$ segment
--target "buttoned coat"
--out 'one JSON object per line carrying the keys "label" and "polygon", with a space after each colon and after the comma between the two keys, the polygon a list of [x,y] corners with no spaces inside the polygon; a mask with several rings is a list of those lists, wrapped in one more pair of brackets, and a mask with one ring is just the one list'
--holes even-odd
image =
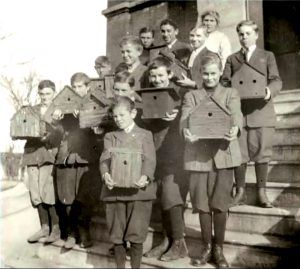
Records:
{"label": "buttoned coat", "polygon": [[130,133],[125,133],[123,130],[119,130],[107,133],[104,138],[104,149],[101,155],[100,162],[100,170],[102,175],[107,172],[111,174],[110,167],[111,156],[110,149],[113,147],[124,147],[143,152],[142,153],[142,169],[141,174],[147,176],[150,182],[145,188],[120,188],[116,187],[111,190],[110,191],[104,183],[103,185],[100,198],[104,201],[125,201],[148,200],[152,200],[156,198],[156,192],[157,186],[154,180],[154,175],[156,164],[156,157],[152,133],[135,125]]}
{"label": "buttoned coat", "polygon": [[[59,141],[59,132],[54,131],[56,129],[48,128],[48,133],[44,140],[41,140],[41,138],[32,138],[27,140],[24,148],[24,152],[22,161],[22,165],[26,166],[31,165],[35,165],[40,166],[46,163],[54,163],[57,152],[57,149]],[[47,120],[41,114],[41,105],[37,105],[32,107],[33,111],[40,116],[41,120]],[[50,125],[47,126],[50,127]]]}
{"label": "buttoned coat", "polygon": [[[223,139],[219,140],[200,140],[193,143],[185,143],[184,162],[184,167],[186,170],[203,172],[212,170],[213,164],[213,160],[217,169],[221,169],[239,166],[241,163],[241,155],[238,140],[236,139],[230,142]],[[242,114],[240,108],[240,99],[237,90],[232,88],[225,88],[219,84],[212,96],[220,105],[226,108],[231,114],[232,126],[238,126],[240,131],[242,129]],[[186,94],[183,102],[181,119],[180,120],[180,131],[183,132],[183,128],[188,128],[188,119],[192,109],[200,103],[205,98],[207,98],[207,94],[204,88],[200,90],[194,90]]]}
{"label": "buttoned coat", "polygon": [[[259,72],[264,75],[266,79],[267,85],[271,92],[271,99],[267,101],[260,99],[252,100],[248,100],[242,101],[242,112],[244,116],[244,126],[253,127],[271,127],[275,126],[276,119],[273,102],[273,98],[278,94],[282,87],[282,81],[279,75],[275,57],[273,53],[256,47],[248,63],[252,67]],[[231,86],[231,79],[234,74],[238,71],[245,62],[245,58],[242,49],[228,57],[225,66],[221,82],[224,86],[229,87]]]}
{"label": "buttoned coat", "polygon": [[190,54],[191,48],[189,45],[189,44],[176,40],[176,41],[170,49],[168,46],[163,47],[160,51],[165,52],[170,52],[174,54],[176,58],[177,59],[184,63],[185,62],[186,62]]}

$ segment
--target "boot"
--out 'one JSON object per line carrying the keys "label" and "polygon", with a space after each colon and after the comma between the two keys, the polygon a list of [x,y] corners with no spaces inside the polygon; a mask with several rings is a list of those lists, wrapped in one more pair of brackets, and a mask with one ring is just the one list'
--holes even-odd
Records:
{"label": "boot", "polygon": [[76,240],[74,236],[72,235],[68,235],[66,242],[64,244],[64,248],[69,249],[75,248],[74,247],[76,243]]}
{"label": "boot", "polygon": [[28,243],[34,243],[39,241],[39,239],[47,237],[49,235],[50,229],[48,225],[44,224],[43,224],[40,230],[31,236],[27,239]]}
{"label": "boot", "polygon": [[187,246],[186,245],[185,240],[183,237],[182,239],[174,240],[173,241],[171,246],[167,252],[160,257],[161,262],[162,261],[166,261],[177,260],[177,259],[186,257],[188,254]]}
{"label": "boot", "polygon": [[224,256],[223,251],[223,246],[221,245],[216,244],[216,246],[215,244],[212,252],[213,258],[213,259],[218,268],[228,268],[229,266],[229,265]]}
{"label": "boot", "polygon": [[46,237],[45,241],[46,245],[48,243],[52,243],[58,241],[60,238],[60,229],[58,224],[55,224],[52,228],[52,230],[49,236]]}
{"label": "boot", "polygon": [[236,206],[240,205],[245,204],[246,199],[246,195],[245,188],[243,187],[237,187],[237,191],[232,203],[232,206]]}
{"label": "boot", "polygon": [[205,244],[203,248],[199,258],[193,259],[192,258],[191,264],[194,266],[202,266],[206,264],[211,260],[212,256],[212,245],[210,244]]}
{"label": "boot", "polygon": [[78,245],[82,248],[87,248],[92,246],[93,245],[93,241],[91,239],[90,233],[88,228],[80,227],[79,228],[80,244]]}
{"label": "boot", "polygon": [[159,257],[165,253],[169,248],[170,244],[170,238],[167,236],[165,236],[162,242],[157,246],[153,248],[149,251],[144,254],[144,256],[148,258]]}
{"label": "boot", "polygon": [[266,195],[266,188],[264,187],[259,187],[258,189],[257,198],[257,202],[260,207],[265,208],[272,208],[273,206],[272,204],[268,199]]}

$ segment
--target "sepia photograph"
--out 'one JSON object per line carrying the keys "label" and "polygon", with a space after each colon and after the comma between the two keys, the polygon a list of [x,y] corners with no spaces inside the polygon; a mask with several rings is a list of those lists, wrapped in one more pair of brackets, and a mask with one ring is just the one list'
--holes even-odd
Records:
{"label": "sepia photograph", "polygon": [[3,0],[0,11],[0,114],[1,124],[0,147],[0,268],[288,268],[298,263],[300,242],[300,1],[265,0]]}

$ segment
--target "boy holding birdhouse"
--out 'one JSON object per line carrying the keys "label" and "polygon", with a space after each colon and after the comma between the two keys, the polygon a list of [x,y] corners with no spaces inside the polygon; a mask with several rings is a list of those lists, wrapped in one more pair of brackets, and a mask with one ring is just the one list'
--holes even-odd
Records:
{"label": "boy holding birdhouse", "polygon": [[101,155],[100,162],[100,168],[102,177],[104,184],[101,194],[101,198],[105,203],[107,224],[110,238],[114,246],[114,254],[117,268],[125,268],[126,254],[126,247],[125,242],[130,242],[130,260],[132,268],[140,268],[143,251],[143,243],[146,238],[151,215],[152,203],[156,196],[156,184],[153,180],[156,163],[155,151],[152,134],[136,125],[134,121],[136,114],[133,101],[127,97],[118,96],[111,108],[112,114],[118,130],[106,134],[104,138],[104,149]]}
{"label": "boy holding birdhouse", "polygon": [[[184,237],[183,207],[188,188],[182,165],[183,149],[183,142],[178,132],[180,115],[179,110],[184,95],[188,90],[184,88],[180,88],[170,81],[173,75],[171,68],[172,63],[168,61],[165,57],[159,56],[153,60],[148,69],[149,75],[149,81],[154,90],[148,91],[142,91],[143,116],[145,108],[150,108],[149,118],[143,120],[149,130],[153,133],[155,146],[157,155],[157,161],[156,178],[160,180],[159,191],[162,210],[162,219],[165,236],[163,241],[144,255],[147,257],[156,257],[163,261],[176,260],[187,256],[187,249]],[[171,103],[173,108],[168,111],[165,111],[162,117],[155,117],[158,110],[162,115],[162,112],[167,106],[165,102]],[[153,109],[152,105],[154,100],[159,102],[160,107]],[[151,119],[151,113],[155,118]]]}
{"label": "boy holding birdhouse", "polygon": [[[98,163],[101,151],[101,141],[91,128],[80,128],[78,118],[79,110],[75,109],[72,114],[68,114],[64,115],[60,110],[55,110],[53,114],[54,119],[60,127],[63,135],[59,148],[56,160],[57,188],[58,197],[61,206],[62,218],[65,222],[67,239],[63,247],[70,249],[74,247],[76,241],[80,241],[80,247],[86,248],[92,245],[89,229],[93,206],[97,205],[100,195],[101,184]],[[71,85],[73,90],[83,98],[88,92],[90,79],[85,73],[75,73],[71,78]]]}
{"label": "boy holding birdhouse", "polygon": [[[57,141],[55,138],[55,133],[50,133],[54,130],[51,128],[50,132],[46,132],[42,137],[28,138],[24,149],[23,162],[22,164],[27,167],[29,181],[28,184],[31,201],[33,206],[37,208],[41,225],[41,229],[30,237],[28,239],[28,243],[36,243],[39,239],[44,238],[46,243],[51,243],[60,239],[59,221],[55,206],[56,203],[54,187],[53,170],[53,165],[55,161],[55,157],[57,152]],[[39,121],[43,120],[49,122],[50,119],[45,118],[46,111],[50,106],[55,94],[55,84],[49,80],[42,80],[38,86],[38,94],[42,103],[31,108],[31,113],[38,115]]]}
{"label": "boy holding birdhouse", "polygon": [[[200,257],[192,260],[192,265],[197,266],[204,265],[212,259],[221,268],[228,267],[228,264],[223,254],[223,245],[228,211],[230,203],[232,202],[231,193],[233,185],[233,168],[239,166],[241,162],[241,156],[237,137],[242,129],[242,114],[240,108],[240,99],[237,90],[230,88],[225,88],[219,84],[219,80],[222,74],[222,64],[220,59],[216,56],[206,57],[201,60],[201,70],[203,82],[203,88],[191,91],[186,94],[183,102],[180,129],[186,142],[184,156],[184,167],[189,173],[189,186],[191,199],[193,207],[193,212],[199,214],[202,237],[204,244]],[[223,137],[219,139],[209,139],[209,137],[204,137],[204,139],[196,133],[192,133],[192,127],[187,123],[193,112],[198,112],[195,108],[203,106],[203,101],[212,99],[221,107],[229,111],[231,116],[231,126],[227,132],[223,133]],[[214,122],[206,122],[206,125],[214,126]],[[214,228],[214,241],[212,238],[212,223]]]}
{"label": "boy holding birdhouse", "polygon": [[245,198],[245,178],[247,166],[247,162],[251,160],[255,162],[255,169],[257,184],[257,201],[259,206],[266,208],[273,207],[266,195],[266,185],[268,173],[268,164],[271,158],[272,152],[272,141],[276,120],[273,102],[273,98],[278,94],[282,87],[282,82],[279,75],[275,57],[272,52],[261,49],[256,46],[256,42],[258,38],[258,26],[254,21],[246,20],[239,23],[236,28],[242,49],[228,57],[224,70],[222,81],[223,85],[228,86],[232,86],[238,89],[242,100],[241,107],[244,118],[244,124],[243,131],[239,139],[242,156],[242,165],[235,170],[235,176],[237,193],[233,204],[237,205],[244,202]]}

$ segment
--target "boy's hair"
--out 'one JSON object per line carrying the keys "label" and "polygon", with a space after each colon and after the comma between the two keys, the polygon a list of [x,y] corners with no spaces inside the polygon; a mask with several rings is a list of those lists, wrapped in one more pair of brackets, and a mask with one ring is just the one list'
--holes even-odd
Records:
{"label": "boy's hair", "polygon": [[115,74],[114,81],[115,84],[117,82],[122,83],[128,83],[131,88],[133,88],[135,83],[135,80],[134,79],[128,71],[124,70],[125,71],[121,71]]}
{"label": "boy's hair", "polygon": [[189,33],[191,33],[193,31],[200,29],[202,29],[206,37],[208,37],[208,35],[207,28],[205,26],[201,25],[197,25],[199,24],[196,25],[190,29]]}
{"label": "boy's hair", "polygon": [[134,101],[129,98],[130,97],[124,96],[117,96],[114,100],[109,110],[111,114],[115,108],[121,106],[125,106],[130,113],[134,108],[135,110],[135,105]]}
{"label": "boy's hair", "polygon": [[206,56],[201,59],[201,69],[205,66],[213,64],[216,64],[221,72],[222,70],[222,62],[219,56],[217,55],[209,55],[211,56]]}
{"label": "boy's hair", "polygon": [[251,26],[256,33],[258,33],[259,29],[257,24],[254,21],[250,20],[244,20],[240,22],[239,22],[236,27],[236,30],[238,34],[240,29],[243,26]]}
{"label": "boy's hair", "polygon": [[98,56],[95,60],[95,65],[100,65],[104,64],[107,65],[111,65],[111,63],[108,57],[106,56]]}
{"label": "boy's hair", "polygon": [[168,73],[171,72],[171,67],[172,63],[167,59],[165,57],[160,56],[156,57],[153,61],[152,60],[148,68],[148,71],[159,68],[160,67],[165,67]]}
{"label": "boy's hair", "polygon": [[136,47],[137,50],[141,51],[143,50],[143,46],[139,38],[140,37],[130,35],[124,36],[121,40],[119,44],[121,48],[124,45],[130,44]]}
{"label": "boy's hair", "polygon": [[160,28],[165,25],[170,25],[176,30],[178,30],[178,28],[177,24],[173,21],[169,19],[166,19],[162,20],[160,24]]}
{"label": "boy's hair", "polygon": [[56,89],[55,83],[50,80],[43,80],[39,82],[38,86],[38,90],[41,90],[45,88],[51,88],[54,92]]}
{"label": "boy's hair", "polygon": [[151,32],[152,33],[152,37],[154,37],[155,33],[155,30],[150,28],[151,27],[145,27],[141,28],[139,32],[139,36],[143,33],[147,33]]}
{"label": "boy's hair", "polygon": [[201,15],[201,19],[202,23],[204,19],[207,15],[214,17],[217,23],[218,26],[220,23],[220,16],[218,12],[214,10],[208,10],[204,12]]}
{"label": "boy's hair", "polygon": [[73,74],[70,80],[71,84],[71,86],[73,86],[75,82],[80,82],[82,81],[86,86],[90,83],[91,79],[84,73],[80,72]]}

